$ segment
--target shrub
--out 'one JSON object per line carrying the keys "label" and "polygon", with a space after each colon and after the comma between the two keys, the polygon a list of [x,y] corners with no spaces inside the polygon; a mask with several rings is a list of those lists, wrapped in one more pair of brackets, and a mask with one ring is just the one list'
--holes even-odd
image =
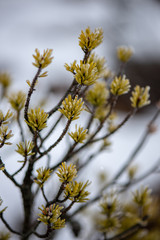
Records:
{"label": "shrub", "polygon": [[[8,239],[11,234],[15,234],[22,240],[30,239],[34,235],[40,238],[51,239],[55,238],[57,232],[68,223],[70,224],[74,233],[78,235],[79,231],[75,226],[75,222],[81,229],[81,217],[75,220],[75,216],[94,203],[99,201],[100,205],[100,211],[92,210],[94,214],[95,223],[102,239],[139,239],[143,232],[143,239],[148,239],[149,234],[145,235],[145,230],[148,226],[148,220],[150,216],[151,200],[150,190],[144,187],[138,190],[133,193],[133,202],[129,198],[127,203],[122,201],[121,193],[127,194],[130,187],[138,183],[157,169],[159,162],[148,172],[136,178],[136,166],[130,166],[142,146],[153,129],[154,123],[159,113],[159,107],[151,120],[141,141],[131,156],[118,171],[116,175],[108,182],[99,186],[98,192],[94,197],[90,197],[89,187],[90,181],[79,181],[77,177],[80,171],[82,172],[95,156],[106,150],[110,144],[109,137],[119,130],[139,109],[149,104],[149,86],[144,87],[136,86],[131,93],[131,110],[119,124],[115,125],[114,121],[115,117],[116,105],[121,95],[129,93],[131,87],[129,79],[123,74],[124,68],[131,57],[133,53],[132,49],[127,47],[119,47],[117,53],[118,58],[121,63],[121,71],[114,75],[108,68],[104,58],[100,58],[91,51],[101,44],[103,39],[103,32],[101,28],[97,28],[93,33],[89,27],[85,31],[81,31],[79,38],[79,44],[84,53],[84,58],[78,64],[76,60],[70,64],[65,64],[66,70],[71,72],[73,80],[69,88],[59,102],[51,109],[47,113],[39,104],[37,108],[31,108],[30,103],[39,79],[47,76],[48,72],[43,70],[53,61],[52,49],[47,49],[41,54],[37,48],[35,51],[33,65],[38,69],[32,81],[26,81],[29,87],[27,95],[21,91],[13,94],[7,97],[8,89],[10,85],[10,78],[8,74],[1,73],[0,78],[0,82],[2,89],[2,98],[8,98],[11,108],[6,112],[0,111],[0,146],[4,151],[8,151],[12,142],[13,133],[11,129],[15,126],[12,122],[16,121],[18,126],[21,140],[16,145],[15,151],[20,155],[22,160],[19,161],[21,165],[14,173],[10,173],[5,167],[5,159],[0,158],[0,168],[6,176],[18,189],[21,193],[24,212],[24,218],[21,231],[13,229],[5,217],[5,211],[9,211],[9,208],[1,208],[0,216],[1,220],[8,229],[10,234],[1,233],[1,239]],[[71,143],[61,160],[58,162],[54,161],[56,157],[52,152],[63,139],[69,136]],[[40,191],[42,195],[42,204],[37,211],[37,219],[33,219],[33,215],[34,203]],[[47,195],[45,189],[49,179],[53,182],[56,190],[59,185],[57,192],[52,190],[52,197]],[[65,125],[57,138],[52,137],[52,141],[45,142],[57,131],[57,125],[61,123],[62,119],[65,121]],[[69,131],[70,127],[80,116],[82,112],[85,116],[82,122],[82,126],[76,123],[74,131]],[[119,183],[119,179],[124,172],[128,172],[128,179],[122,184]],[[37,163],[44,158],[44,163],[42,167],[36,169]],[[23,175],[22,183],[17,180],[17,176],[21,171]],[[46,228],[42,234],[39,230],[39,228],[43,223]],[[83,150],[86,156],[84,160],[81,154]],[[90,149],[90,145],[96,145],[95,149]],[[57,177],[57,179],[53,181],[53,177]],[[73,207],[77,204],[77,208]]]}

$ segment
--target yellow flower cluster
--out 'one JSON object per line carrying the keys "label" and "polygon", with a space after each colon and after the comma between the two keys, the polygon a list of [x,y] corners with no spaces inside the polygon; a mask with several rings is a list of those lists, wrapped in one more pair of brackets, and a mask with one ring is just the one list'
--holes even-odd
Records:
{"label": "yellow flower cluster", "polygon": [[112,192],[104,196],[101,202],[100,201],[101,213],[103,214],[107,214],[105,215],[109,216],[117,210],[119,203],[117,197],[114,192]]}
{"label": "yellow flower cluster", "polygon": [[80,61],[80,65],[76,64],[76,59],[70,66],[67,64],[65,64],[65,66],[66,70],[71,72],[76,76],[74,76],[77,82],[81,85],[92,85],[96,81],[98,77],[98,73],[96,65],[97,64],[93,62],[83,63],[83,61]]}
{"label": "yellow flower cluster", "polygon": [[86,85],[88,86],[94,84],[98,77],[97,67],[96,69],[96,63],[93,62],[84,64],[83,61],[80,61],[80,65],[77,64],[75,70],[76,71],[75,78],[78,83],[82,85]]}
{"label": "yellow flower cluster", "polygon": [[142,88],[138,85],[137,85],[132,92],[132,97],[130,98],[132,107],[135,108],[140,108],[145,106],[149,104],[150,104],[150,102],[149,97],[150,97],[149,93],[150,87],[148,86],[147,85],[144,89],[142,86]]}
{"label": "yellow flower cluster", "polygon": [[96,107],[104,105],[106,103],[107,99],[109,96],[109,92],[107,88],[106,89],[106,85],[105,82],[96,82],[93,87],[89,90],[87,91],[86,96],[86,100]]}
{"label": "yellow flower cluster", "polygon": [[8,88],[10,86],[11,82],[11,78],[9,74],[7,73],[0,73],[0,83],[3,87],[4,88]]}
{"label": "yellow flower cluster", "polygon": [[117,48],[117,56],[119,60],[123,62],[127,62],[131,57],[133,54],[133,49],[131,47],[121,46]]}
{"label": "yellow flower cluster", "polygon": [[75,60],[74,62],[70,64],[70,67],[66,62],[64,66],[65,67],[67,71],[69,71],[74,74],[75,74],[76,65],[77,61]]}
{"label": "yellow flower cluster", "polygon": [[48,114],[44,112],[45,111],[40,109],[40,108],[36,109],[31,109],[29,113],[28,114],[28,121],[25,120],[26,123],[35,131],[41,131],[43,129],[47,127],[47,123],[45,122],[47,122]]}
{"label": "yellow flower cluster", "polygon": [[82,129],[84,128],[79,126],[78,130],[77,127],[77,123],[75,127],[75,132],[68,133],[76,143],[83,143],[86,138],[87,134],[87,129],[85,130]]}
{"label": "yellow flower cluster", "polygon": [[40,168],[36,170],[38,174],[35,180],[33,181],[38,184],[40,188],[42,188],[44,184],[49,178],[52,171],[52,170],[41,167],[42,168]]}
{"label": "yellow flower cluster", "polygon": [[68,97],[62,102],[63,108],[59,109],[60,112],[64,115],[70,120],[74,120],[78,119],[80,114],[83,109],[83,102],[81,97],[79,100],[77,95],[73,100],[71,96],[72,95],[68,95]]}
{"label": "yellow flower cluster", "polygon": [[60,217],[62,213],[61,210],[64,208],[59,206],[59,205],[54,204],[52,205],[48,206],[50,207],[44,207],[46,206],[42,205],[42,208],[38,208],[40,209],[42,213],[38,214],[39,218],[36,220],[43,222],[45,224],[50,226],[53,230],[63,228],[65,225],[65,219],[61,219]]}
{"label": "yellow flower cluster", "polygon": [[6,125],[4,124],[8,124],[10,119],[13,115],[13,114],[9,109],[6,114],[5,116],[1,110],[0,111],[0,127],[2,124]]}
{"label": "yellow flower cluster", "polygon": [[117,75],[112,82],[110,88],[111,86],[111,92],[112,94],[117,96],[125,94],[129,92],[131,86],[130,85],[130,81],[127,79],[125,75],[121,76],[117,77]]}
{"label": "yellow flower cluster", "polygon": [[148,187],[143,188],[143,186],[140,190],[136,190],[133,194],[133,201],[139,206],[143,207],[147,206],[151,199],[151,195],[150,197],[151,192],[149,188],[148,190]]}
{"label": "yellow flower cluster", "polygon": [[82,29],[80,36],[79,37],[79,45],[85,53],[88,52],[89,52],[101,44],[103,40],[103,30],[100,28],[96,28],[94,32],[91,31],[90,27],[88,27],[87,29],[86,27],[85,33]]}
{"label": "yellow flower cluster", "polygon": [[83,182],[79,182],[79,183],[76,181],[73,182],[71,182],[66,185],[65,191],[64,193],[66,198],[67,198],[74,202],[85,202],[90,199],[87,198],[90,193],[87,191],[86,190],[87,186],[91,183],[88,181],[84,184]]}
{"label": "yellow flower cluster", "polygon": [[19,142],[19,144],[17,144],[17,148],[16,152],[23,156],[24,157],[31,156],[29,155],[34,155],[34,153],[32,151],[34,147],[34,145],[32,141],[27,141],[23,142]]}
{"label": "yellow flower cluster", "polygon": [[98,77],[99,78],[103,77],[108,76],[108,70],[106,65],[106,61],[104,57],[100,58],[94,53],[92,53],[89,58],[87,62],[90,64],[92,63],[92,62],[96,64],[97,71]]}
{"label": "yellow flower cluster", "polygon": [[120,205],[118,200],[117,197],[114,192],[111,192],[104,196],[100,203],[101,213],[101,214],[97,220],[99,230],[103,232],[111,232],[115,229],[116,229],[120,226],[119,221],[119,209]]}
{"label": "yellow flower cluster", "polygon": [[35,67],[39,68],[43,68],[42,69],[47,67],[52,61],[53,57],[51,57],[53,49],[52,51],[52,49],[48,49],[43,51],[43,55],[42,56],[37,48],[35,50],[35,54],[33,54],[33,56],[35,60],[35,61],[36,62],[32,63]]}
{"label": "yellow flower cluster", "polygon": [[76,166],[73,164],[71,163],[68,167],[66,163],[67,162],[63,162],[60,166],[56,173],[59,178],[60,183],[61,182],[65,182],[66,183],[72,181],[73,181],[73,179],[77,177],[77,173]]}
{"label": "yellow flower cluster", "polygon": [[1,148],[5,145],[3,144],[10,145],[11,145],[11,143],[6,141],[9,140],[13,135],[11,129],[9,132],[8,130],[8,126],[5,125],[8,124],[10,119],[13,115],[12,111],[11,113],[9,109],[7,112],[5,116],[1,110],[0,111],[0,148]]}
{"label": "yellow flower cluster", "polygon": [[19,92],[11,94],[12,95],[8,97],[9,101],[10,105],[11,103],[12,108],[18,112],[23,108],[25,104],[26,94],[24,92],[20,91]]}
{"label": "yellow flower cluster", "polygon": [[0,129],[0,146],[1,148],[4,144],[8,145],[12,145],[11,144],[10,142],[5,142],[8,140],[13,136],[12,131],[13,130],[8,131],[8,126],[2,125]]}

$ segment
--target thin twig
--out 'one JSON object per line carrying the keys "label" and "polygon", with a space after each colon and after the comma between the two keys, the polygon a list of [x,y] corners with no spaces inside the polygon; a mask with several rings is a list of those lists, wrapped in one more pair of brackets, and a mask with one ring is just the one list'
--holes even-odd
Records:
{"label": "thin twig", "polygon": [[49,203],[49,202],[44,192],[44,187],[42,185],[41,190],[42,194],[47,204]]}
{"label": "thin twig", "polygon": [[76,150],[69,155],[70,158],[74,155],[82,150],[91,143],[93,139],[102,128],[104,123],[108,118],[112,112],[116,104],[118,98],[117,97],[113,98],[113,99],[110,105],[110,109],[109,111],[103,120],[103,122],[102,120],[99,126],[96,130],[91,136],[85,144],[84,144]]}
{"label": "thin twig", "polygon": [[98,149],[95,153],[91,154],[85,162],[78,167],[78,172],[88,165],[91,161],[92,160],[101,152],[101,146],[100,149]]}
{"label": "thin twig", "polygon": [[19,173],[26,165],[27,161],[27,156],[25,156],[25,159],[22,166],[14,173],[12,174],[12,178],[13,177]]}
{"label": "thin twig", "polygon": [[49,117],[55,113],[59,108],[61,106],[62,102],[67,96],[71,91],[72,89],[77,83],[75,80],[75,78],[69,88],[64,95],[60,100],[56,106],[48,112],[49,116]]}
{"label": "thin twig", "polygon": [[60,164],[62,164],[62,162],[68,161],[70,155],[73,151],[75,147],[76,147],[78,143],[76,141],[69,149],[67,153],[63,158],[62,160],[52,167],[50,168],[53,172],[57,167],[59,167]]}
{"label": "thin twig", "polygon": [[158,159],[158,160],[152,168],[147,171],[137,178],[136,178],[131,181],[128,181],[130,182],[124,184],[123,187],[125,188],[129,186],[129,187],[134,185],[142,181],[151,175],[151,174],[156,173],[157,170],[160,166],[160,159]]}
{"label": "thin twig", "polygon": [[[54,203],[59,202],[63,202],[60,200],[59,199],[59,198],[63,191],[64,191],[66,182],[63,182],[60,187],[58,192],[56,196],[53,200],[48,202],[47,205],[48,206]],[[64,200],[62,201],[64,202]],[[66,200],[67,200],[67,199],[66,198]]]}
{"label": "thin twig", "polygon": [[28,112],[31,96],[32,94],[35,89],[34,88],[38,78],[41,72],[41,65],[38,69],[36,74],[33,80],[29,89],[25,105],[24,112],[24,117],[27,122],[28,120]]}
{"label": "thin twig", "polygon": [[55,147],[58,145],[56,144],[60,144],[58,143],[62,140],[66,133],[70,125],[72,120],[70,118],[67,122],[66,126],[63,131],[61,135],[59,137],[54,143],[54,144],[50,146],[47,150],[41,153],[40,156],[35,159],[35,161],[39,159],[48,153]]}
{"label": "thin twig", "polygon": [[36,220],[35,223],[32,224],[33,227],[23,236],[28,237],[34,233],[34,232],[37,228],[41,222]]}
{"label": "thin twig", "polygon": [[66,214],[71,208],[74,204],[75,202],[76,201],[72,201],[69,205],[70,206],[66,207],[63,211],[62,209],[62,216]]}
{"label": "thin twig", "polygon": [[94,143],[101,140],[105,139],[109,137],[120,129],[132,116],[136,113],[137,109],[133,109],[132,111],[128,113],[128,114],[124,119],[112,132],[108,133],[105,135],[99,138],[92,140],[91,143]]}
{"label": "thin twig", "polygon": [[43,143],[50,135],[54,130],[62,118],[63,116],[63,114],[61,114],[59,118],[57,120],[53,126],[42,140],[41,143],[40,147],[41,147]]}
{"label": "thin twig", "polygon": [[116,236],[106,239],[109,240],[122,240],[129,239],[129,237],[133,236],[135,234],[141,229],[143,229],[147,227],[147,225],[145,221],[148,219],[148,216],[146,216],[142,219],[143,221],[144,222],[140,222],[132,226],[126,230],[121,233],[116,235]]}
{"label": "thin twig", "polygon": [[12,228],[7,222],[4,218],[3,215],[3,211],[1,214],[0,212],[0,217],[2,221],[9,231],[17,235],[21,236],[23,235],[19,232],[12,229]]}
{"label": "thin twig", "polygon": [[94,107],[92,114],[90,116],[86,129],[88,129],[88,134],[90,129],[90,128],[94,118],[95,113],[95,109]]}
{"label": "thin twig", "polygon": [[[60,100],[56,106],[48,112],[49,116],[49,117],[57,111],[60,106],[61,106],[62,102],[72,90],[73,87],[77,85],[77,83],[75,79],[74,79],[72,83],[69,88],[64,95]],[[89,57],[91,52],[89,51],[87,51],[87,53],[86,51],[83,59],[83,63],[87,63]],[[75,88],[74,90],[76,90]],[[80,92],[80,89],[79,90]]]}
{"label": "thin twig", "polygon": [[24,137],[22,125],[20,119],[20,111],[18,111],[17,114],[17,120],[20,131],[22,142],[24,142]]}
{"label": "thin twig", "polygon": [[[154,173],[154,171],[155,173],[158,166],[159,168],[160,162],[160,158],[153,167],[154,168],[152,168],[148,171],[142,175],[138,178],[132,181],[127,182],[119,187],[121,187],[121,190],[118,191],[118,193],[121,193],[127,189],[125,188],[128,188],[138,183],[146,178],[150,175]],[[113,181],[111,181],[101,189],[100,194],[99,194],[92,199],[90,200],[86,203],[73,212],[70,216],[71,217],[75,216],[77,214],[83,210],[87,207],[99,200],[102,196],[102,192],[113,185],[117,184],[116,183],[116,182],[112,180]]]}
{"label": "thin twig", "polygon": [[113,179],[113,181],[115,181],[119,178],[132,162],[136,156],[139,152],[146,141],[150,133],[150,126],[152,125],[159,115],[160,111],[160,109],[158,109],[153,117],[149,123],[147,128],[144,133],[141,139],[134,150],[133,151],[125,163],[122,167],[117,173]]}
{"label": "thin twig", "polygon": [[[21,188],[21,185],[18,183],[17,182],[13,177],[11,174],[10,175],[6,169],[4,169],[3,172],[14,184],[16,186],[19,188]],[[1,156],[0,159],[0,165],[4,165],[1,159]]]}
{"label": "thin twig", "polygon": [[[70,216],[71,217],[75,216],[78,213],[90,205],[94,203],[99,200],[102,196],[102,192],[116,183],[116,182],[119,178],[121,176],[131,163],[135,157],[138,153],[141,148],[146,140],[150,132],[149,131],[149,127],[152,125],[159,115],[160,111],[160,109],[158,109],[153,117],[150,122],[149,121],[148,127],[143,136],[141,140],[132,153],[124,165],[113,178],[110,182],[105,185],[101,190],[100,193],[91,200],[90,200],[82,206],[73,212]],[[139,181],[144,179],[144,178],[148,176],[148,173],[146,173]],[[151,170],[152,172],[155,168],[155,165],[152,170]]]}

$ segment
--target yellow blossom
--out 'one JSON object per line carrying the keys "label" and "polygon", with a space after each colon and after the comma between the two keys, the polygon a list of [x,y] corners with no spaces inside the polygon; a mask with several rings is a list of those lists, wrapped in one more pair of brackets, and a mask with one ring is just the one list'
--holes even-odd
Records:
{"label": "yellow blossom", "polygon": [[96,28],[94,32],[91,31],[89,26],[87,29],[86,27],[85,33],[82,29],[80,36],[79,37],[79,45],[82,49],[85,52],[89,52],[95,48],[102,43],[103,39],[103,30],[100,28]]}
{"label": "yellow blossom", "polygon": [[41,187],[42,188],[44,184],[49,178],[52,171],[52,170],[41,167],[42,168],[40,168],[36,170],[38,174],[35,180],[33,181],[38,184],[40,188]]}
{"label": "yellow blossom", "polygon": [[86,94],[86,100],[92,104],[93,105],[97,107],[98,106],[104,105],[106,103],[107,99],[109,96],[109,92],[107,88],[106,89],[106,85],[105,82],[96,82],[93,87],[89,90],[88,91]]}
{"label": "yellow blossom", "polygon": [[65,219],[61,219],[60,217],[62,213],[61,211],[63,208],[58,205],[54,204],[53,204],[48,207],[44,207],[46,206],[42,205],[42,208],[38,208],[40,209],[42,213],[38,214],[39,218],[37,220],[42,222],[46,225],[47,225],[54,230],[57,229],[63,228],[65,225]]}
{"label": "yellow blossom", "polygon": [[5,116],[1,110],[0,111],[0,127],[2,124],[6,125],[4,124],[8,124],[10,119],[13,115],[13,114],[9,109],[6,114]]}
{"label": "yellow blossom", "polygon": [[129,92],[131,85],[130,87],[130,83],[129,78],[128,80],[124,74],[122,78],[122,76],[117,77],[117,76],[115,77],[111,84],[111,93],[114,95],[121,95],[125,94]]}
{"label": "yellow blossom", "polygon": [[151,190],[146,187],[144,188],[143,186],[140,190],[136,190],[133,194],[133,201],[139,206],[143,207],[147,206],[150,202],[151,198],[150,199]]}
{"label": "yellow blossom", "polygon": [[52,51],[52,49],[48,49],[44,50],[42,56],[40,53],[38,49],[36,47],[35,51],[35,55],[34,53],[33,56],[35,60],[35,63],[34,61],[33,65],[38,68],[42,68],[42,69],[47,67],[52,61],[53,57],[51,57],[53,49]]}
{"label": "yellow blossom", "polygon": [[13,136],[12,131],[13,130],[8,131],[8,126],[2,125],[0,129],[0,146],[1,148],[4,144],[8,145],[12,145],[11,144],[10,142],[5,142],[8,140]]}
{"label": "yellow blossom", "polygon": [[108,216],[108,217],[116,211],[117,211],[117,210],[119,206],[119,202],[117,196],[114,191],[111,191],[111,192],[105,195],[104,196],[100,203],[101,211],[101,213]]}
{"label": "yellow blossom", "polygon": [[70,64],[70,67],[66,62],[64,66],[65,66],[66,70],[72,72],[74,74],[75,74],[76,64],[76,59],[74,62]]}
{"label": "yellow blossom", "polygon": [[34,155],[34,153],[32,151],[34,147],[34,145],[32,141],[26,141],[24,142],[19,142],[19,144],[17,144],[17,148],[16,152],[23,156],[24,157],[32,155]]}
{"label": "yellow blossom", "polygon": [[7,88],[11,85],[11,78],[9,74],[7,73],[0,73],[0,83],[3,87],[4,88],[6,89]]}
{"label": "yellow blossom", "polygon": [[56,173],[59,178],[60,183],[61,182],[65,182],[66,183],[72,181],[73,181],[73,179],[77,177],[77,174],[76,165],[72,164],[72,163],[67,166],[66,162],[63,162],[58,169]]}
{"label": "yellow blossom", "polygon": [[119,212],[120,204],[117,197],[114,192],[112,192],[107,194],[106,194],[101,201],[100,204],[101,211],[99,212],[101,213],[98,218],[97,221],[98,227],[100,231],[105,232],[112,232],[119,227],[120,227],[119,216],[120,210]]}
{"label": "yellow blossom", "polygon": [[140,108],[149,104],[150,104],[150,102],[149,97],[150,97],[149,93],[150,87],[148,86],[144,87],[146,88],[141,87],[138,85],[137,85],[132,92],[132,97],[130,98],[132,107],[135,108]]}
{"label": "yellow blossom", "polygon": [[125,46],[121,46],[117,48],[117,56],[119,60],[123,62],[127,62],[131,57],[133,54],[133,49],[130,47]]}
{"label": "yellow blossom", "polygon": [[77,124],[76,123],[75,132],[68,133],[72,138],[75,142],[79,143],[83,143],[86,138],[87,129],[85,130],[82,129],[84,128],[79,126],[78,130],[77,128]]}
{"label": "yellow blossom", "polygon": [[41,131],[43,129],[47,127],[47,123],[45,122],[47,122],[48,114],[44,112],[45,111],[40,109],[40,108],[36,109],[31,109],[29,113],[28,114],[28,121],[25,120],[26,123],[35,131]]}
{"label": "yellow blossom", "polygon": [[68,95],[68,97],[62,102],[63,108],[59,109],[60,112],[64,115],[70,120],[74,120],[78,119],[80,114],[83,109],[83,102],[81,97],[79,100],[77,94],[76,96],[73,100],[71,96],[72,95]]}
{"label": "yellow blossom", "polygon": [[19,92],[11,94],[12,95],[8,97],[9,101],[10,105],[11,103],[12,108],[16,110],[18,112],[23,108],[25,104],[26,94],[24,92],[20,91]]}
{"label": "yellow blossom", "polygon": [[87,198],[90,193],[87,191],[86,190],[87,186],[91,183],[88,181],[84,184],[83,182],[79,182],[79,183],[76,181],[73,182],[71,182],[66,185],[65,192],[65,197],[68,197],[71,201],[78,202],[85,202],[90,199]]}
{"label": "yellow blossom", "polygon": [[75,73],[75,78],[78,83],[82,85],[92,85],[97,80],[98,76],[97,68],[96,67],[96,63],[93,63],[93,62],[89,64],[89,63],[84,64],[83,61],[80,61],[80,65],[77,64],[75,68],[76,74]]}

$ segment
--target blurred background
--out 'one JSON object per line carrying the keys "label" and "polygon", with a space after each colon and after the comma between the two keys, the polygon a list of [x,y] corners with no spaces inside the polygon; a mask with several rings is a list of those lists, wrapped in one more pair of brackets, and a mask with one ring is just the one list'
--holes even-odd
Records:
{"label": "blurred background", "polygon": [[0,62],[0,71],[9,71],[14,81],[14,87],[16,88],[27,79],[31,79],[35,70],[32,65],[32,55],[36,47],[42,50],[46,48],[53,48],[54,60],[53,64],[50,68],[50,78],[52,78],[46,85],[57,85],[66,86],[70,81],[70,75],[64,70],[64,62],[70,63],[75,59],[81,59],[83,54],[78,44],[78,37],[81,30],[89,26],[93,29],[97,27],[102,27],[104,31],[104,43],[99,46],[95,51],[100,55],[105,56],[109,67],[114,70],[116,69],[116,50],[117,46],[122,45],[132,46],[135,50],[135,54],[128,66],[128,73],[132,73],[131,81],[141,81],[144,85],[153,84],[152,90],[153,92],[152,97],[155,98],[159,93],[159,75],[160,39],[160,1],[156,0],[136,0],[132,1],[124,0],[67,0],[69,1],[61,0],[44,0],[28,0],[27,2],[19,0],[8,0],[4,1],[0,1],[0,32],[1,38],[0,51],[1,55]]}
{"label": "blurred background", "polygon": [[[40,80],[39,95],[36,97],[46,96],[51,89],[55,100],[52,104],[55,104],[58,98],[63,95],[63,91],[69,86],[72,79],[71,74],[64,69],[64,63],[70,63],[83,58],[83,53],[78,44],[78,37],[81,31],[90,26],[93,31],[97,27],[102,27],[104,31],[104,41],[96,50],[97,55],[106,57],[108,67],[115,72],[118,70],[119,64],[116,59],[116,50],[117,46],[122,45],[132,46],[136,52],[128,64],[126,70],[127,77],[130,78],[132,85],[139,84],[142,86],[151,85],[151,90],[152,108],[146,108],[143,114],[139,114],[135,117],[113,138],[114,143],[109,154],[103,155],[99,158],[99,163],[98,170],[103,172],[109,169],[113,174],[125,160],[142,135],[147,124],[155,110],[154,104],[160,98],[160,0],[136,0],[132,1],[126,0],[43,0],[30,0],[26,1],[18,0],[0,0],[0,72],[7,71],[11,76],[13,81],[12,90],[23,90],[27,92],[26,80],[31,80],[35,73],[35,69],[32,63],[33,60],[32,55],[36,47],[41,51],[47,48],[52,48],[54,57],[53,63],[48,68],[49,74],[48,78]],[[158,130],[151,138],[136,160],[142,171],[148,169],[160,156],[159,146],[160,134]],[[14,189],[8,187],[8,180],[0,172],[0,195],[4,200],[5,206],[8,205],[10,210],[13,215],[16,207],[21,205],[18,193],[14,193]],[[119,109],[125,111],[119,113],[122,118],[128,108],[127,99],[123,97]],[[13,159],[8,160],[8,167],[11,169],[15,167]],[[92,165],[94,170],[97,164],[95,159]],[[156,176],[151,182],[158,181]],[[94,179],[94,176],[90,176],[90,180]],[[2,153],[3,157],[6,154]]]}

